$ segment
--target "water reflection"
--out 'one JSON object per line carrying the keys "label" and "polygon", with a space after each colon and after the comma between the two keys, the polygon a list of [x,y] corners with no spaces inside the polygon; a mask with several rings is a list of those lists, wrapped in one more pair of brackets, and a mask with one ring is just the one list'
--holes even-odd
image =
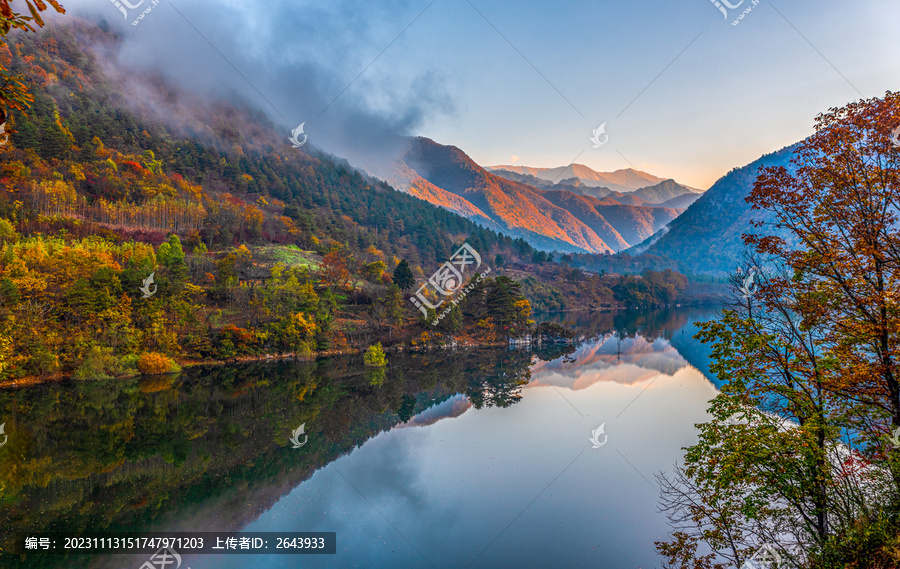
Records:
{"label": "water reflection", "polygon": [[[373,383],[356,358],[333,359],[313,364],[281,363],[191,370],[176,380],[58,385],[0,393],[0,420],[7,419],[8,444],[0,450],[0,529],[5,552],[13,530],[336,531],[339,551],[336,556],[186,556],[185,565],[194,569],[302,567],[452,567],[557,566],[650,567],[659,563],[651,544],[666,535],[664,520],[657,512],[653,472],[668,468],[694,439],[693,423],[701,421],[714,389],[679,346],[699,350],[681,331],[703,315],[684,311],[676,316],[644,315],[636,319],[586,324],[600,337],[575,348],[553,347],[533,354],[520,350],[470,350],[394,355],[382,381]],[[41,561],[2,554],[2,567],[140,567],[141,556],[47,558]],[[304,421],[309,439],[302,449],[292,449],[288,437]],[[609,444],[592,450],[590,433],[604,422]]]}
{"label": "water reflection", "polygon": [[624,311],[600,313],[576,312],[560,312],[540,314],[537,318],[561,324],[564,323],[575,326],[586,334],[593,337],[604,336],[611,332],[622,338],[639,335],[647,339],[664,338],[676,349],[683,358],[715,382],[709,371],[710,347],[694,340],[693,336],[698,330],[697,323],[718,318],[718,309],[708,307],[698,308],[663,309],[644,311]]}
{"label": "water reflection", "polygon": [[[303,567],[365,566],[370,567],[542,567],[561,566],[650,567],[659,564],[652,543],[666,535],[665,520],[656,512],[657,494],[652,473],[667,468],[680,457],[680,448],[693,442],[693,423],[703,420],[706,401],[714,395],[714,387],[664,337],[680,336],[679,330],[662,329],[657,337],[607,334],[553,359],[536,361],[519,403],[507,408],[476,408],[465,397],[454,397],[413,418],[407,425],[378,436],[356,451],[324,468],[245,529],[255,531],[337,531],[339,538],[337,559],[304,559]],[[288,557],[209,558],[192,560],[194,568],[299,567],[299,561]],[[600,449],[592,449],[588,435],[603,421],[610,440]]]}
{"label": "water reflection", "polygon": [[547,362],[539,361],[534,367],[532,372],[533,380],[530,386],[549,383],[558,386],[564,386],[574,390],[584,389],[598,382],[612,382],[632,384],[663,374],[670,375],[690,365],[668,341],[662,338],[650,339],[639,336],[623,338],[617,335],[608,335],[595,341],[583,345],[566,357]]}

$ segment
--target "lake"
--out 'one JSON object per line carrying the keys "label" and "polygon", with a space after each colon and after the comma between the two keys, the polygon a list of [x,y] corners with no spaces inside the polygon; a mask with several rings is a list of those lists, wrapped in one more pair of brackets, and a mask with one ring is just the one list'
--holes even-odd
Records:
{"label": "lake", "polygon": [[[669,311],[545,315],[544,319],[571,323],[592,338],[572,347],[438,350],[425,353],[390,353],[386,370],[364,369],[361,356],[324,359],[314,363],[276,362],[190,368],[177,377],[57,384],[0,391],[0,424],[5,420],[8,440],[0,452],[0,567],[141,568],[148,555],[19,555],[11,552],[15,534],[28,531],[161,531],[336,532],[336,555],[183,555],[182,568],[207,569],[327,567],[406,568],[591,567],[648,569],[661,563],[653,542],[667,537],[667,524],[658,510],[657,472],[669,470],[696,439],[694,424],[706,420],[705,408],[717,389],[708,377],[708,348],[692,338],[697,322],[716,317],[714,310],[678,309]],[[300,449],[289,440],[303,424]]]}

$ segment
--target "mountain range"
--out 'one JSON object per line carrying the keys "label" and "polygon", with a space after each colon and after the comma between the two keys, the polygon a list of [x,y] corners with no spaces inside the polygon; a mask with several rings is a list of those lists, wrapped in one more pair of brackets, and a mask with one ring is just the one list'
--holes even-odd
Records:
{"label": "mountain range", "polygon": [[[552,169],[530,169],[519,172],[501,169],[491,172],[477,164],[458,147],[439,144],[423,137],[405,139],[401,156],[393,161],[373,160],[357,157],[350,161],[357,166],[397,188],[431,203],[455,212],[493,230],[524,239],[538,249],[566,252],[611,253],[621,251],[646,239],[677,217],[699,194],[694,190],[668,180],[634,170],[621,170],[607,175],[576,164],[555,170],[571,175],[563,184],[546,180]],[[616,188],[626,188],[626,192],[597,185],[606,180]]]}
{"label": "mountain range", "polygon": [[[527,240],[534,248],[552,251],[601,254],[626,252],[634,256],[646,254],[687,274],[710,274],[720,276],[730,274],[740,265],[747,251],[741,235],[757,231],[771,232],[773,228],[756,229],[750,221],[770,221],[764,212],[753,211],[745,199],[751,190],[760,168],[782,165],[789,168],[795,145],[784,148],[727,173],[705,192],[631,168],[603,174],[578,164],[557,168],[535,168],[524,166],[480,166],[461,150],[422,137],[406,139],[400,159],[366,164],[364,159],[352,163],[402,191],[459,214],[491,230]],[[630,270],[625,267],[614,267],[607,270]]]}
{"label": "mountain range", "polygon": [[640,244],[625,251],[633,255],[647,254],[672,261],[681,272],[689,274],[710,274],[720,276],[731,274],[739,267],[748,251],[742,239],[743,234],[758,232],[773,233],[771,224],[760,228],[752,226],[751,221],[771,223],[770,215],[752,208],[746,201],[761,168],[779,166],[793,169],[790,161],[794,156],[796,144],[765,155],[744,166],[732,170],[718,180],[704,193],[671,180],[662,180],[650,174],[632,170],[621,170],[611,173],[600,173],[578,164],[565,168],[531,168],[523,166],[496,166],[488,168],[496,175],[559,193],[593,194],[597,203],[669,208],[679,211],[679,215]]}
{"label": "mountain range", "polygon": [[[549,181],[531,174],[518,172],[496,167],[490,172],[509,180],[527,184],[544,190],[565,190],[580,194],[599,198],[604,204],[611,205],[617,204],[684,209],[701,196],[702,192],[678,183],[672,179],[665,179],[653,185],[643,186],[635,190],[619,191],[600,186],[590,186],[580,178],[567,178],[557,182]],[[628,172],[653,178],[654,176],[635,170],[628,170]]]}

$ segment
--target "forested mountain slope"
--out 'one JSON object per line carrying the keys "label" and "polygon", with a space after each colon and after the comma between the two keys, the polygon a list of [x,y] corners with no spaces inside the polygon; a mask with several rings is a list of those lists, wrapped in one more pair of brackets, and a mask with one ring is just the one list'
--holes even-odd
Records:
{"label": "forested mountain slope", "polygon": [[780,165],[789,167],[795,144],[762,157],[744,167],[735,169],[721,178],[681,215],[670,223],[663,235],[652,237],[647,243],[659,238],[648,247],[646,242],[633,249],[653,255],[667,257],[677,262],[682,271],[691,274],[731,274],[739,265],[745,250],[741,235],[758,231],[750,225],[751,220],[767,220],[762,212],[752,211],[745,199],[752,188],[760,168]]}
{"label": "forested mountain slope", "polygon": [[15,112],[6,129],[12,132],[11,143],[0,150],[5,207],[10,209],[17,199],[34,210],[23,210],[19,223],[24,230],[37,214],[61,213],[67,219],[100,222],[116,233],[145,236],[158,242],[174,228],[213,248],[248,242],[286,242],[298,235],[301,247],[312,248],[320,239],[331,239],[361,250],[373,245],[390,257],[406,257],[414,264],[443,262],[458,237],[466,234],[474,245],[487,249],[511,246],[512,240],[363,176],[344,162],[305,146],[296,150],[261,113],[220,102],[203,101],[158,79],[124,71],[112,65],[119,40],[89,23],[76,21],[65,26],[52,26],[37,35],[13,34],[12,50],[4,45],[0,54],[14,70],[34,81],[36,101],[27,116]]}

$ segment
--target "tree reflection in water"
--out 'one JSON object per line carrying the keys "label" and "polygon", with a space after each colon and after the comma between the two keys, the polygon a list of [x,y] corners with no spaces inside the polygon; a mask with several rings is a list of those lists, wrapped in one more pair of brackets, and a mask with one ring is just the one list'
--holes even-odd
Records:
{"label": "tree reflection in water", "polygon": [[[43,385],[0,392],[0,422],[5,420],[8,442],[0,452],[0,567],[89,567],[92,556],[22,557],[11,552],[16,531],[142,531],[178,529],[178,519],[196,516],[198,510],[215,511],[220,518],[232,518],[237,530],[242,520],[273,504],[287,488],[294,487],[325,465],[377,435],[457,393],[465,393],[475,407],[508,407],[521,399],[521,389],[530,379],[531,352],[496,349],[471,349],[437,353],[392,355],[376,377],[355,358],[334,358],[313,363],[283,362],[192,368],[177,376]],[[288,437],[303,422],[309,438],[302,451],[293,449]],[[247,503],[254,504],[253,512],[246,512]]]}

